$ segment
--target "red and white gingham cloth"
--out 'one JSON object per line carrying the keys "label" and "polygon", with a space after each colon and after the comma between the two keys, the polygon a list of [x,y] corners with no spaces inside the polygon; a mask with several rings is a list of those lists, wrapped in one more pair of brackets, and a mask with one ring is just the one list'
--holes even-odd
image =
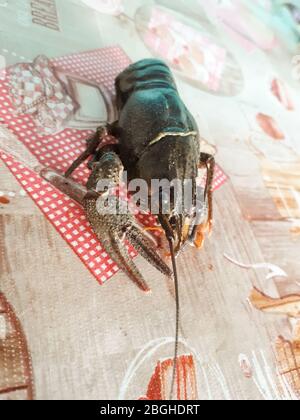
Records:
{"label": "red and white gingham cloth", "polygon": [[[7,154],[0,152],[0,156],[18,181],[51,223],[90,271],[101,285],[119,270],[116,265],[102,247],[89,225],[82,208],[76,203],[43,180],[33,171],[27,168]],[[86,147],[86,140],[93,132],[89,130],[76,130],[67,128],[55,135],[40,136],[31,115],[15,115],[9,96],[9,87],[8,80],[0,81],[0,118],[18,138],[43,165],[48,166],[63,173]],[[53,64],[71,73],[103,85],[113,94],[115,77],[130,63],[128,58],[120,48],[113,47],[81,53],[52,60]],[[73,175],[74,179],[82,183],[86,182],[89,172],[84,164]],[[219,188],[226,182],[227,178],[220,168],[217,168],[214,187]],[[155,225],[155,217],[142,215],[138,218],[146,225],[151,226]],[[135,252],[131,249],[131,255],[135,257]]]}

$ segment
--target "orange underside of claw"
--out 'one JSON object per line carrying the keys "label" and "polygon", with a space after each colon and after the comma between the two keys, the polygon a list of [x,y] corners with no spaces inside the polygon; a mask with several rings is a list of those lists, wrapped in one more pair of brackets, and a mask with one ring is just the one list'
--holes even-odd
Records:
{"label": "orange underside of claw", "polygon": [[206,235],[209,237],[212,231],[212,220],[210,220],[198,226],[196,235],[195,239],[194,244],[196,248],[200,249],[203,247]]}
{"label": "orange underside of claw", "polygon": [[[213,224],[213,220],[209,220],[197,227],[197,230],[194,242],[194,246],[198,249],[202,248],[204,244],[205,238],[210,236],[212,231]],[[190,224],[191,223],[187,222],[183,224],[182,237],[182,243],[185,243],[189,236]],[[148,227],[144,227],[143,229],[148,232],[155,232],[164,233],[163,227],[159,226],[150,226]],[[168,258],[171,256],[169,252],[164,252],[164,256]],[[161,248],[161,246],[157,247]]]}
{"label": "orange underside of claw", "polygon": [[202,248],[204,243],[205,237],[204,233],[201,231],[197,231],[196,237],[194,243],[194,244],[196,248],[200,249]]}

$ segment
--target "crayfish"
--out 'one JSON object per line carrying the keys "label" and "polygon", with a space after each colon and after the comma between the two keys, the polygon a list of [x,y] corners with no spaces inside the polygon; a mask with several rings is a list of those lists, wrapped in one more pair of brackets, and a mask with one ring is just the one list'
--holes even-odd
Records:
{"label": "crayfish", "polygon": [[[162,61],[154,59],[145,59],[129,66],[115,80],[118,121],[99,128],[93,137],[88,140],[86,149],[66,172],[64,185],[57,185],[82,203],[91,226],[105,249],[122,270],[144,291],[149,291],[149,287],[138,269],[130,257],[125,245],[125,239],[150,263],[167,276],[172,276],[172,271],[157,251],[157,247],[131,213],[122,211],[125,201],[121,197],[117,198],[116,212],[112,214],[105,211],[105,204],[113,187],[120,185],[125,170],[129,181],[140,179],[144,181],[148,187],[148,198],[158,202],[157,220],[169,243],[175,281],[177,315],[175,356],[177,352],[179,321],[179,301],[177,273],[175,259],[176,255],[188,242],[201,249],[206,233],[211,231],[213,214],[212,203],[212,187],[215,162],[213,156],[201,152],[199,131],[195,120],[181,99],[171,72],[167,65]],[[91,171],[85,190],[69,179],[74,170],[90,157],[88,165]],[[176,194],[172,187],[168,195],[164,189],[153,192],[153,179],[169,181],[170,186],[175,179],[181,186],[181,194]],[[205,189],[200,188],[198,181],[199,169],[204,167],[207,173]],[[191,201],[181,206],[188,181],[191,188]],[[110,180],[110,188],[98,188],[103,180]],[[168,210],[164,212],[166,201]],[[173,379],[175,375],[175,363]]]}
{"label": "crayfish", "polygon": [[[75,169],[91,156],[88,166],[92,170],[87,183],[87,192],[81,199],[89,221],[103,246],[120,268],[144,291],[149,291],[148,285],[130,257],[124,244],[125,238],[149,262],[168,277],[172,274],[169,267],[159,254],[155,245],[130,212],[117,211],[113,214],[104,211],[104,205],[110,190],[100,191],[97,187],[100,181],[109,180],[112,187],[121,184],[123,171],[126,170],[128,182],[135,179],[140,179],[147,183],[149,199],[159,201],[157,218],[176,255],[188,242],[201,249],[206,232],[212,229],[212,186],[214,171],[214,157],[205,153],[201,153],[198,128],[195,120],[181,99],[171,72],[167,65],[162,61],[154,59],[145,59],[131,65],[120,74],[115,80],[117,109],[119,118],[114,123],[98,129],[94,136],[87,141],[87,147],[66,172],[65,177],[69,178]],[[154,192],[152,181],[154,180],[168,180],[171,186],[174,179],[182,185],[181,194],[175,194],[171,187],[169,197],[164,189]],[[203,167],[207,168],[206,186],[203,193],[199,195],[198,170]],[[187,206],[178,206],[184,195],[187,180],[191,186],[192,198]],[[117,209],[122,209],[122,198],[117,203]],[[163,204],[168,201],[167,213],[163,211]]]}

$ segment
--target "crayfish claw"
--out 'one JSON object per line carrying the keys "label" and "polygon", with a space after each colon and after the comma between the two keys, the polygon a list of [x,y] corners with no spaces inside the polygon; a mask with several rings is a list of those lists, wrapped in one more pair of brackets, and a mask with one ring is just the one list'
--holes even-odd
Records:
{"label": "crayfish claw", "polygon": [[137,267],[132,260],[129,254],[125,245],[124,241],[120,239],[118,235],[111,235],[111,244],[112,244],[110,256],[111,256],[119,266],[119,268],[123,270],[128,276],[142,291],[147,292],[151,291],[149,287]]}
{"label": "crayfish claw", "polygon": [[128,239],[132,245],[142,256],[145,259],[164,275],[168,276],[172,276],[172,272],[168,265],[164,262],[157,252],[157,251],[152,241],[144,234],[140,228],[136,226],[132,226],[127,235]]}
{"label": "crayfish claw", "polygon": [[99,214],[97,207],[97,199],[85,199],[83,204],[90,224],[105,250],[119,267],[119,268],[125,272],[128,276],[139,288],[145,292],[149,292],[150,290],[141,273],[133,262],[125,245],[124,240],[124,225],[128,230],[129,221],[125,215],[121,215]]}
{"label": "crayfish claw", "polygon": [[[161,272],[167,276],[171,276],[172,272],[166,263],[162,259],[157,252],[155,246],[138,225],[133,215],[129,213],[125,214],[106,214],[99,212],[99,208],[97,205],[97,199],[87,197],[83,202],[87,217],[95,233],[101,242],[106,251],[116,263],[140,289],[148,293],[150,289],[139,270],[134,263],[130,256],[125,243],[125,239],[151,264]],[[118,208],[120,209],[124,203],[119,198],[119,203]]]}

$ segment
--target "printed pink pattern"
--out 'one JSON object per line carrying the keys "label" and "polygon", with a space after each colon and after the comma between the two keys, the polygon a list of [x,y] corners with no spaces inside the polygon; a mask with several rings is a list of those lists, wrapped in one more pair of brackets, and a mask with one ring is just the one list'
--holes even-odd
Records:
{"label": "printed pink pattern", "polygon": [[178,20],[169,13],[154,6],[147,30],[144,36],[144,41],[149,48],[157,55],[167,61],[178,70],[180,70],[187,74],[193,75],[193,77],[200,80],[205,86],[213,91],[218,91],[224,69],[227,53],[223,47],[216,45],[214,41],[207,36],[190,27]]}
{"label": "printed pink pattern", "polygon": [[74,112],[77,105],[73,99],[68,95],[64,86],[56,76],[54,67],[46,56],[38,56],[33,63],[22,63],[12,67],[8,71],[8,76],[10,87],[10,98],[18,114],[26,113],[31,114],[37,126],[42,134],[51,134],[56,132],[62,128],[64,123],[71,117]]}

